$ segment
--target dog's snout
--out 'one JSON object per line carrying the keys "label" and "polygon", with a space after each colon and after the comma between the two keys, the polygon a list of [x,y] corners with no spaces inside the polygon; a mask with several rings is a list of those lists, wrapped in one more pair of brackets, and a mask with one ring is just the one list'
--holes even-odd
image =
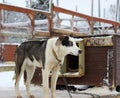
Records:
{"label": "dog's snout", "polygon": [[78,53],[81,54],[83,52],[80,50],[78,50]]}

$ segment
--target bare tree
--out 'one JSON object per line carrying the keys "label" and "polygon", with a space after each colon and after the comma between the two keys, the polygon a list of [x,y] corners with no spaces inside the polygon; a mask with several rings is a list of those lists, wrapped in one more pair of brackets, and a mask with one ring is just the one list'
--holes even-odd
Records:
{"label": "bare tree", "polygon": [[[49,11],[49,0],[37,0],[33,2],[31,8],[42,10],[47,11]],[[38,19],[36,20],[41,19],[46,19],[47,18],[44,14],[40,14],[39,12],[37,13],[36,14],[35,19]]]}

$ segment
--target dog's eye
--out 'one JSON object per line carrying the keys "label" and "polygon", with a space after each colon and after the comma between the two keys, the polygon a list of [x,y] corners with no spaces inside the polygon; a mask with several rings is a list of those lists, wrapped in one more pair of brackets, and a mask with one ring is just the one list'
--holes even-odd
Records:
{"label": "dog's eye", "polygon": [[69,41],[69,46],[73,46],[73,42],[71,41]]}

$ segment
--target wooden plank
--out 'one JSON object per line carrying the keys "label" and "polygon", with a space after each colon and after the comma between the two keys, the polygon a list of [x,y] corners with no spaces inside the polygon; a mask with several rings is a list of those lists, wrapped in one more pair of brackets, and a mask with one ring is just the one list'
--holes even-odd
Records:
{"label": "wooden plank", "polygon": [[[68,77],[72,78],[79,77],[83,76],[83,74],[79,74],[79,72],[69,72],[62,74],[60,72],[59,77]],[[50,74],[50,78],[52,75],[53,74]]]}
{"label": "wooden plank", "polygon": [[78,71],[79,69],[79,74],[82,75],[86,74],[85,73],[85,50],[84,41],[80,41],[82,42],[78,42],[79,46],[79,47],[82,51],[81,55],[80,53],[78,60],[79,58],[79,63],[78,61],[79,65],[79,67]]}
{"label": "wooden plank", "polygon": [[14,71],[15,70],[15,66],[0,66],[0,72],[7,71]]}
{"label": "wooden plank", "polygon": [[120,36],[115,35],[114,38],[114,60],[115,58],[114,63],[115,64],[113,68],[114,68],[114,76],[115,84],[116,86],[120,85],[120,69],[119,71],[120,67]]}
{"label": "wooden plank", "polygon": [[42,31],[36,33],[35,32],[34,37],[50,37],[50,32]]}
{"label": "wooden plank", "polygon": [[[13,32],[15,33],[11,32],[7,32],[9,31],[5,32],[6,31],[3,32],[2,33],[1,31],[0,36],[4,36],[8,37],[11,36],[15,37],[19,37],[32,38],[32,35],[33,34],[28,33],[30,34],[24,33],[17,33]],[[42,31],[38,32],[33,35],[35,37],[50,37],[50,32]]]}
{"label": "wooden plank", "polygon": [[1,33],[0,31],[0,36],[4,36],[9,37],[11,36],[16,37],[20,37],[31,38],[33,36],[29,33],[30,34],[21,33],[17,33],[13,32],[15,33],[11,32],[7,31],[8,32],[3,31]]}
{"label": "wooden plank", "polygon": [[40,10],[29,8],[20,7],[6,4],[0,3],[0,9],[11,11],[14,11],[23,13],[32,14],[30,13],[35,14],[35,12],[39,12],[47,15],[51,15],[50,14],[49,12]]}
{"label": "wooden plank", "polygon": [[52,32],[54,33],[51,33],[55,36],[65,35],[69,35],[74,37],[85,36],[86,36],[86,34],[78,33],[80,32],[75,32],[70,30],[62,29],[53,28]]}
{"label": "wooden plank", "polygon": [[[28,29],[29,25],[31,24],[30,21],[23,21],[25,22],[21,22],[9,23],[3,23],[2,26],[3,30],[5,28],[9,29],[7,28],[12,28],[15,29],[13,28],[24,29]],[[46,25],[44,26],[48,25],[48,20],[46,19],[42,19],[44,20],[34,20],[36,26],[37,25],[43,25],[41,26]],[[41,27],[40,26],[40,28],[41,28]]]}

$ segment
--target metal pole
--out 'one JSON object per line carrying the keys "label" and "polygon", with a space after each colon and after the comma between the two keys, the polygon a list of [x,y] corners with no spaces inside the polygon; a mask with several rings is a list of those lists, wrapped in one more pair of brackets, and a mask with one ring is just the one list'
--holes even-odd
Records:
{"label": "metal pole", "polygon": [[120,0],[118,6],[119,7],[118,10],[119,14],[118,12],[118,20],[120,23]]}
{"label": "metal pole", "polygon": [[57,6],[59,6],[59,0],[57,0]]}
{"label": "metal pole", "polygon": [[27,8],[30,7],[29,1],[27,0],[26,1],[26,6]]}
{"label": "metal pole", "polygon": [[[2,21],[4,24],[5,20],[5,12],[6,11],[2,10]],[[5,3],[5,0],[3,0],[3,3]]]}
{"label": "metal pole", "polygon": [[119,11],[119,0],[117,0],[116,5],[116,21],[118,21]]}
{"label": "metal pole", "polygon": [[92,19],[90,24],[91,26],[90,25],[91,29],[91,34],[93,34],[93,24],[94,26],[93,21],[93,9],[94,3],[93,5],[94,1],[95,0],[92,0],[91,7],[91,15]]}
{"label": "metal pole", "polygon": [[30,8],[32,5],[32,0],[30,0]]}
{"label": "metal pole", "polygon": [[93,4],[94,0],[92,0],[91,7],[91,15],[93,18]]}
{"label": "metal pole", "polygon": [[[101,4],[100,0],[98,0],[98,16],[100,19],[101,15]],[[99,26],[101,26],[101,23],[99,21]]]}
{"label": "metal pole", "polygon": [[[77,13],[78,9],[78,6],[76,4],[76,9],[75,9]],[[76,28],[78,24],[77,25],[78,21],[76,19]]]}
{"label": "metal pole", "polygon": [[[59,7],[59,0],[57,0],[57,7]],[[57,13],[57,19],[59,19],[59,13]]]}
{"label": "metal pole", "polygon": [[117,12],[118,16],[117,14],[117,20],[119,23],[119,18],[120,14],[119,9],[119,0],[117,0],[118,11]]}

